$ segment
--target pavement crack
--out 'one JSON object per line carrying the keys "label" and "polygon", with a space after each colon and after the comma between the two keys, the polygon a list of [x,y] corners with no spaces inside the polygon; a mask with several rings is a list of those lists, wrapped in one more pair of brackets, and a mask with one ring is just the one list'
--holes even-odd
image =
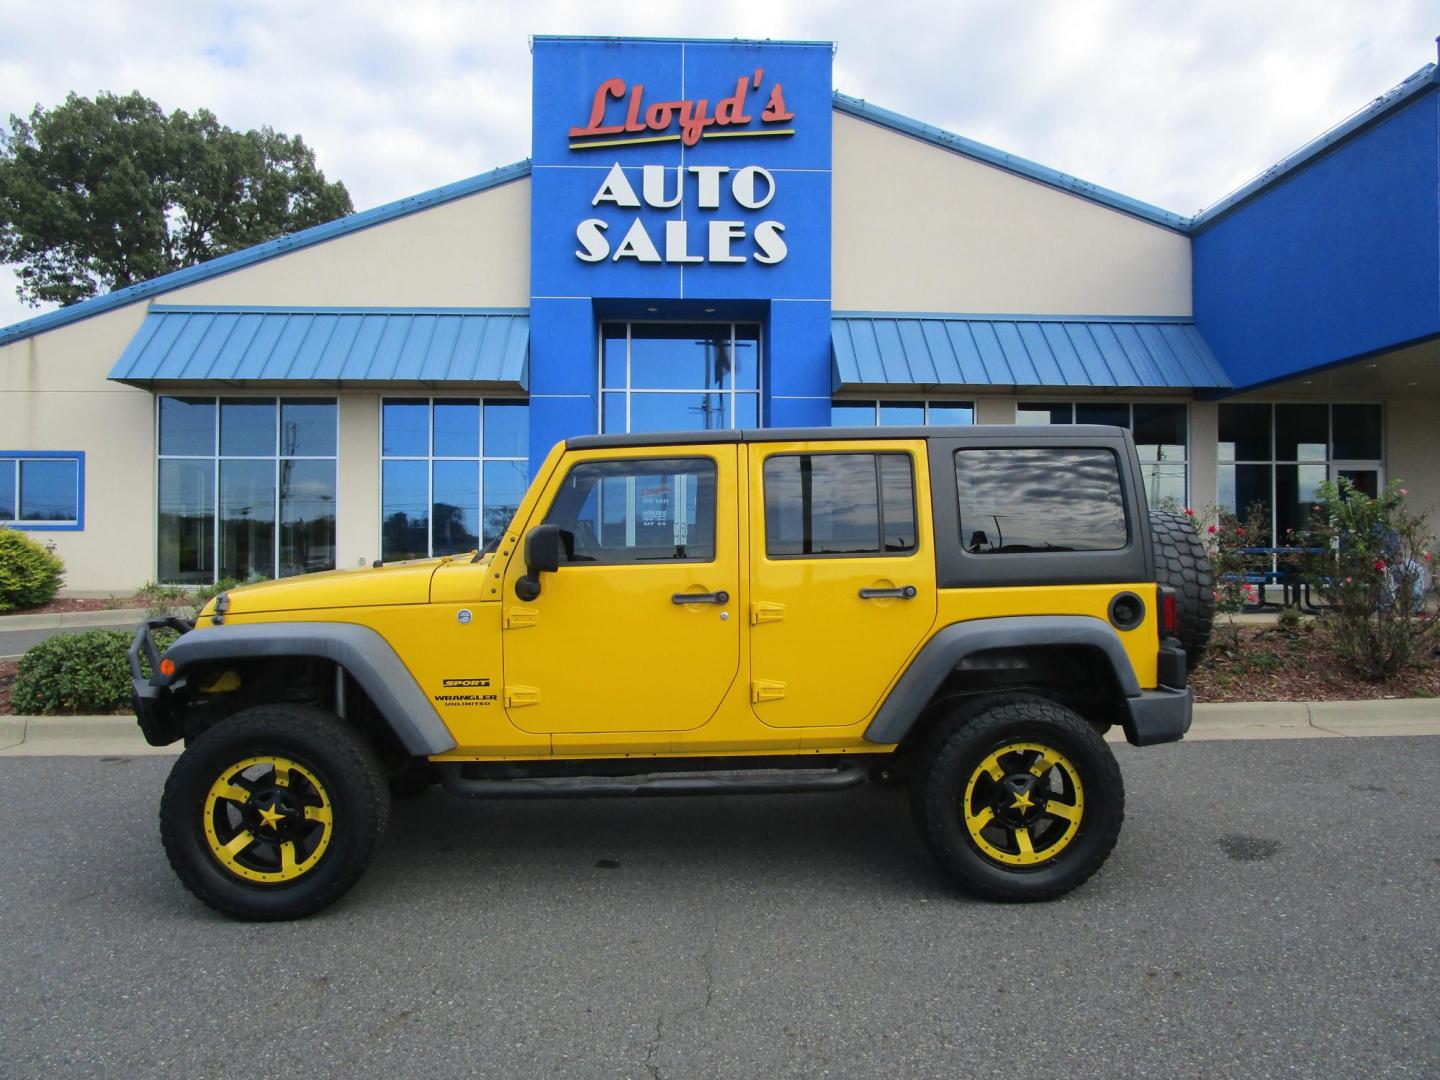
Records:
{"label": "pavement crack", "polygon": [[663,1010],[656,1015],[654,1038],[647,1045],[646,1057],[643,1065],[653,1080],[661,1080],[661,1073],[658,1065],[653,1060],[663,1039]]}

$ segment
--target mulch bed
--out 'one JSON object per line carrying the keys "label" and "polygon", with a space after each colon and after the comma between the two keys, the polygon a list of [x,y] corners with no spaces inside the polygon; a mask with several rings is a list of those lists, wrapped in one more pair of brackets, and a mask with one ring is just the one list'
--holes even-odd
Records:
{"label": "mulch bed", "polygon": [[1229,647],[1229,628],[1222,619],[1217,622],[1208,653],[1188,680],[1198,702],[1217,702],[1371,700],[1440,697],[1440,659],[1432,658],[1421,667],[1403,672],[1385,682],[1369,682],[1354,674],[1327,646],[1321,628],[1308,618],[1298,629],[1247,626],[1239,628],[1239,649]]}
{"label": "mulch bed", "polygon": [[0,715],[11,715],[11,692],[17,676],[18,666],[18,660],[0,660]]}

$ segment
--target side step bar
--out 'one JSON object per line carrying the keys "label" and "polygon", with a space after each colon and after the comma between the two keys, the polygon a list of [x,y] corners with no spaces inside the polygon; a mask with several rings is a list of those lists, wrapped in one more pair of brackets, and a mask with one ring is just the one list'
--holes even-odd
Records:
{"label": "side step bar", "polygon": [[868,771],[864,767],[766,772],[707,773],[702,775],[649,775],[606,777],[587,776],[510,779],[476,779],[464,777],[461,764],[449,763],[441,765],[441,784],[448,794],[466,798],[493,799],[755,794],[837,791],[864,783]]}

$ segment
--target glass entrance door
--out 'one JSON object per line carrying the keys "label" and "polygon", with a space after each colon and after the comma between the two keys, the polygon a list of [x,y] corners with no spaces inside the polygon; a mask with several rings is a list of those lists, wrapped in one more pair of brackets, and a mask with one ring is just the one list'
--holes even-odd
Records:
{"label": "glass entrance door", "polygon": [[600,344],[601,428],[604,433],[719,430],[760,426],[760,326],[740,323],[660,323],[618,322],[602,324]]}

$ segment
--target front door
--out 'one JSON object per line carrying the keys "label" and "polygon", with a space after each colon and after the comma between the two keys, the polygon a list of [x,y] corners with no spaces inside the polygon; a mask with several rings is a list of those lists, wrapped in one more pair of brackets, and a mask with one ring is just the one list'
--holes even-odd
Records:
{"label": "front door", "polygon": [[925,448],[921,440],[858,440],[852,444],[752,443],[748,448],[753,511],[750,525],[752,708],[761,722],[778,727],[829,727],[857,724],[875,711],[884,692],[928,634],[936,613],[936,579],[930,507],[924,482]]}
{"label": "front door", "polygon": [[532,524],[557,524],[563,531],[568,557],[556,572],[542,574],[540,597],[527,603],[516,596],[516,580],[526,572],[521,545],[507,572],[502,615],[505,708],[514,725],[536,733],[589,733],[687,730],[702,726],[715,712],[739,668],[740,619],[735,616],[738,591],[737,445],[585,452],[574,456],[565,474],[551,481]]}

